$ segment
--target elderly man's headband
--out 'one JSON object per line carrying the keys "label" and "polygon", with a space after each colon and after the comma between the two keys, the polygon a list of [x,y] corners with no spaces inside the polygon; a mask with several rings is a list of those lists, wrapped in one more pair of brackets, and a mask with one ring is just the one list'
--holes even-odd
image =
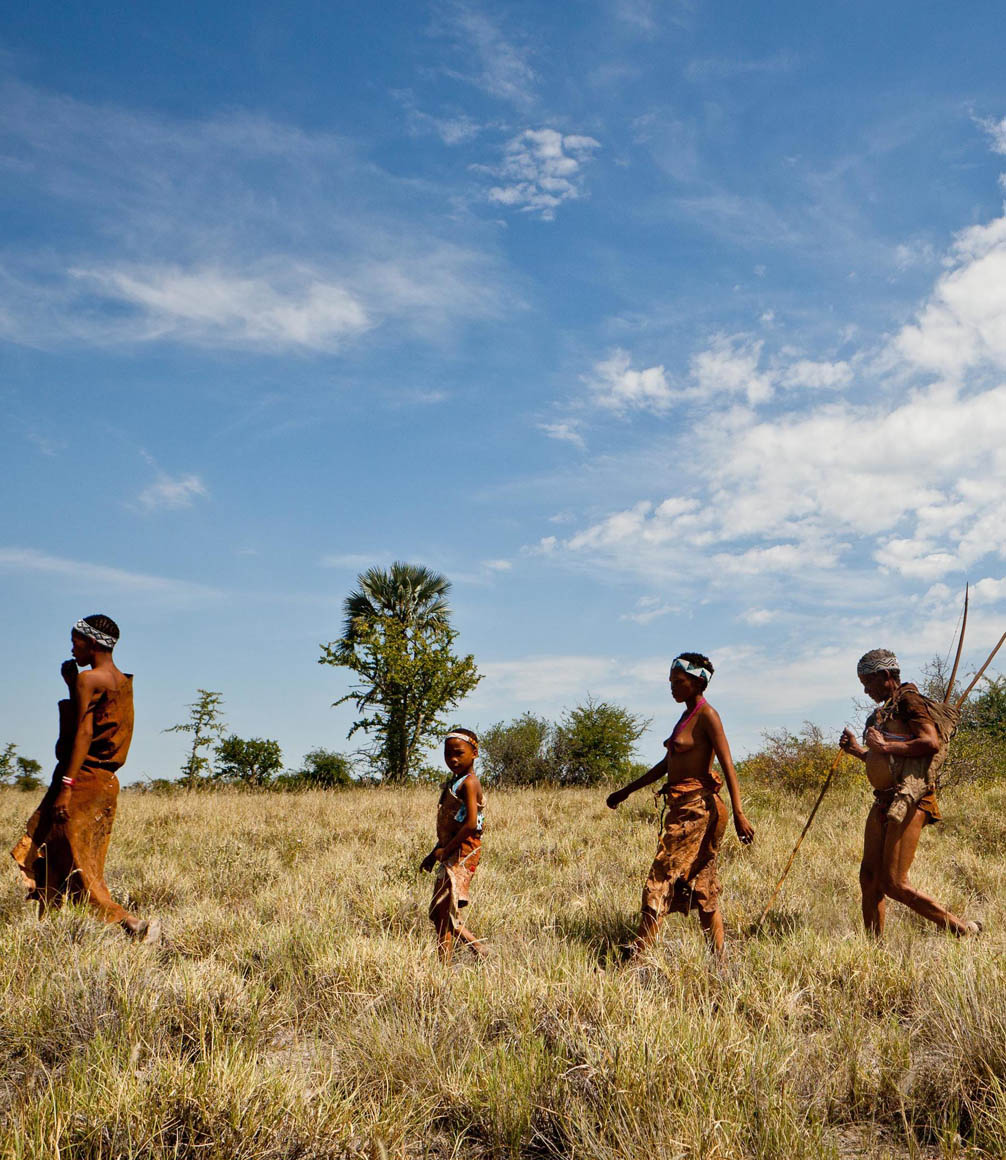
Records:
{"label": "elderly man's headband", "polygon": [[118,639],[99,630],[90,624],[85,620],[82,619],[77,621],[73,627],[73,631],[81,635],[89,638],[98,644],[110,650],[113,649]]}
{"label": "elderly man's headband", "polygon": [[703,679],[708,683],[711,679],[713,675],[711,671],[700,665],[687,661],[679,656],[671,663],[670,676],[677,670],[682,671],[691,676]]}
{"label": "elderly man's headband", "polygon": [[900,665],[896,656],[888,650],[882,649],[875,649],[861,657],[857,664],[857,673],[861,678],[881,672],[900,672]]}

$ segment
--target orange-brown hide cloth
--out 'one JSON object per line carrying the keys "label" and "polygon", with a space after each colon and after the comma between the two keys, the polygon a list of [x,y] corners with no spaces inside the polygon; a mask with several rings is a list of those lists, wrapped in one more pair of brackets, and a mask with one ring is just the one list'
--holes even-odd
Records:
{"label": "orange-brown hide cloth", "polygon": [[675,912],[686,914],[696,908],[710,914],[717,909],[720,890],[716,857],[727,819],[726,807],[716,794],[668,796],[663,828],[653,863],[643,891],[642,908],[659,919],[668,913]]}
{"label": "orange-brown hide cloth", "polygon": [[[879,817],[882,826],[886,827],[890,819],[890,808],[898,792],[898,785],[886,789],[874,791],[874,803],[871,809],[870,818]],[[938,804],[935,789],[929,788],[915,807],[925,815],[924,825],[934,824],[943,820]]]}
{"label": "orange-brown hide cloth", "polygon": [[429,910],[429,918],[439,926],[444,918],[448,921],[452,932],[456,933],[461,923],[460,909],[468,905],[470,885],[481,856],[481,838],[471,835],[463,841],[461,846],[445,861],[438,864],[433,886],[433,895]]}
{"label": "orange-brown hide cloth", "polygon": [[58,908],[65,899],[87,902],[103,921],[116,924],[127,917],[126,910],[113,900],[104,879],[104,865],[115,815],[119,786],[116,770],[124,763],[131,739],[133,723],[132,680],[129,676],[119,690],[105,693],[94,707],[93,739],[87,756],[71,790],[66,822],[58,822],[52,818],[52,804],[62,787],[62,778],[72,746],[75,723],[74,707],[70,701],[60,701],[60,738],[56,746],[57,764],[52,784],[28,822],[25,833],[11,853],[28,888],[28,899],[39,903],[39,918],[50,908]]}

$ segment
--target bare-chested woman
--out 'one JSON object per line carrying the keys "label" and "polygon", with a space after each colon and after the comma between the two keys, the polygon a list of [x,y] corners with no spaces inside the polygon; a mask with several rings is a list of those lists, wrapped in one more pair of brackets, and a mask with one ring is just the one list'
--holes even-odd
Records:
{"label": "bare-chested woman", "polygon": [[860,875],[863,920],[868,932],[878,937],[883,934],[887,897],[900,902],[938,926],[960,937],[979,932],[979,923],[960,919],[909,883],[908,876],[923,828],[941,819],[936,797],[936,774],[945,759],[949,734],[947,728],[939,729],[933,713],[948,710],[927,702],[915,685],[901,682],[900,666],[893,652],[878,648],[861,657],[856,671],[866,694],[881,706],[869,716],[861,745],[848,728],[842,733],[840,748],[864,762],[867,776],[874,790],[874,802],[867,819]]}
{"label": "bare-chested woman", "polygon": [[667,753],[650,771],[608,796],[607,805],[614,809],[630,794],[665,777],[666,807],[663,830],[643,893],[641,918],[631,953],[634,957],[653,942],[665,913],[698,910],[701,926],[714,953],[722,957],[724,944],[723,922],[718,903],[720,888],[715,859],[726,823],[726,810],[719,796],[722,781],[714,768],[714,758],[719,761],[730,796],[736,832],[744,845],[752,842],[755,832],[741,810],[739,787],[728,744],[719,715],[703,696],[714,669],[711,661],[700,653],[682,653],[672,662],[670,678],[672,698],[686,707],[665,745]]}
{"label": "bare-chested woman", "polygon": [[133,731],[132,675],[122,673],[113,662],[112,651],[119,638],[119,627],[108,617],[97,613],[75,623],[71,633],[72,660],[64,662],[60,671],[71,697],[60,702],[60,733],[56,748],[57,764],[51,785],[12,854],[29,889],[28,899],[38,903],[40,918],[48,908],[58,907],[66,898],[87,903],[105,923],[118,923],[131,935],[145,942],[156,942],[161,932],[158,920],[140,920],[113,900],[104,879],[104,865],[114,820],[119,787],[116,771],[125,763]]}

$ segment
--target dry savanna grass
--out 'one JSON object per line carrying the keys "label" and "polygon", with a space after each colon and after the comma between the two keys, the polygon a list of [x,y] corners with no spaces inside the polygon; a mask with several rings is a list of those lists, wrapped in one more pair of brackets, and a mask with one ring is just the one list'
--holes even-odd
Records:
{"label": "dry savanna grass", "polygon": [[[729,829],[722,861],[730,962],[722,972],[708,962],[696,921],[672,917],[642,971],[618,968],[614,949],[631,933],[656,836],[652,803],[644,791],[613,815],[598,792],[532,790],[491,794],[484,859],[473,886],[472,927],[492,944],[492,960],[477,965],[463,951],[450,969],[438,964],[426,911],[431,882],[416,866],[430,846],[435,790],[157,797],[124,792],[107,868],[112,890],[134,909],[162,916],[168,937],[159,950],[135,946],[72,909],[39,924],[24,904],[12,863],[0,889],[4,944],[0,967],[0,1155],[14,1160],[141,1157],[204,1160],[305,1160],[312,1157],[489,1157],[650,1158],[1006,1156],[1006,995],[1001,914],[1006,893],[1006,790],[996,787],[944,796],[945,825],[924,834],[914,879],[952,908],[986,923],[982,939],[958,944],[891,906],[886,943],[872,946],[860,932],[856,872],[867,794],[862,786],[844,787],[827,799],[765,930],[750,930],[813,800],[747,785],[745,806],[758,831],[755,847],[743,851]],[[0,795],[3,831],[11,845],[35,800],[9,789]]]}

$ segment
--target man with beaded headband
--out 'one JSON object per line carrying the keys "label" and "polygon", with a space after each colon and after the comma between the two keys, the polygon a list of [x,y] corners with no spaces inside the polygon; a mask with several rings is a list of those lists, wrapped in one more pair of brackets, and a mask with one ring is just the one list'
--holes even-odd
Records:
{"label": "man with beaded headband", "polygon": [[138,919],[113,900],[104,879],[104,865],[114,820],[119,787],[116,771],[125,763],[133,731],[132,675],[122,673],[113,662],[112,651],[119,638],[119,627],[108,617],[97,613],[76,622],[70,634],[73,659],[62,663],[61,674],[69,689],[69,699],[60,702],[60,730],[56,748],[57,763],[51,785],[12,854],[29,889],[28,899],[38,903],[39,917],[68,899],[87,903],[102,921],[120,924],[130,935],[151,943],[159,938],[159,922]]}
{"label": "man with beaded headband", "polygon": [[728,817],[719,793],[723,782],[713,766],[718,759],[730,796],[736,832],[745,846],[753,840],[754,830],[742,812],[738,782],[726,736],[718,712],[705,700],[704,693],[713,673],[713,663],[700,653],[682,653],[672,661],[669,679],[673,698],[686,707],[665,744],[666,754],[650,771],[608,796],[607,805],[614,810],[631,793],[666,777],[663,792],[666,802],[656,854],[643,891],[641,920],[629,955],[634,958],[654,941],[665,913],[696,910],[711,950],[719,957],[724,953],[723,921],[719,905],[720,884],[717,871],[717,855]]}
{"label": "man with beaded headband", "polygon": [[960,719],[955,707],[925,698],[914,684],[901,682],[900,663],[889,649],[874,649],[860,657],[856,671],[865,693],[880,706],[868,716],[861,745],[849,729],[843,731],[840,748],[864,762],[868,778],[874,790],[874,802],[867,818],[860,875],[863,920],[868,932],[879,937],[883,932],[887,897],[899,901],[940,928],[960,937],[978,932],[979,923],[962,920],[908,883],[908,876],[923,827],[941,820],[936,795],[938,773],[945,761],[949,741]]}

